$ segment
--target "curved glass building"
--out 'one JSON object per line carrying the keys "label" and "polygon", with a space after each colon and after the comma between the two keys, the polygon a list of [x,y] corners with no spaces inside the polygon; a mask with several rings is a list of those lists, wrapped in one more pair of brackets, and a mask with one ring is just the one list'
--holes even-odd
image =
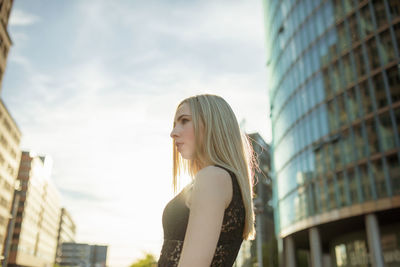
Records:
{"label": "curved glass building", "polygon": [[272,145],[273,157],[274,200],[276,215],[276,231],[282,239],[284,266],[400,266],[400,50],[400,0],[264,0],[267,41],[267,64],[273,135]]}

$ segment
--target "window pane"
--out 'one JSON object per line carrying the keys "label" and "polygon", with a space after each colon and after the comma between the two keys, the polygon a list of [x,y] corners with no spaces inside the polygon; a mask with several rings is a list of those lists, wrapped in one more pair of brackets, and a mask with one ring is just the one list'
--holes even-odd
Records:
{"label": "window pane", "polygon": [[359,117],[361,113],[360,114],[361,109],[358,104],[356,94],[356,87],[355,89],[354,87],[347,91],[347,96],[346,100],[347,102],[347,106],[349,110],[348,114],[351,121],[352,121]]}
{"label": "window pane", "polygon": [[355,74],[353,71],[353,70],[350,59],[350,54],[349,54],[344,57],[343,58],[342,62],[344,74],[345,87],[346,86],[355,81]]}
{"label": "window pane", "polygon": [[338,121],[335,109],[335,105],[333,100],[332,100],[327,103],[328,109],[329,127],[331,130],[332,131],[336,130],[338,127]]}
{"label": "window pane", "polygon": [[357,23],[357,19],[355,13],[349,18],[349,28],[350,32],[351,40],[353,44],[359,41],[360,37],[358,30]]}
{"label": "window pane", "polygon": [[396,147],[395,142],[394,128],[392,127],[392,123],[389,112],[384,113],[379,116],[379,121],[378,126],[382,140],[381,141],[383,151],[390,150]]}
{"label": "window pane", "polygon": [[354,50],[354,56],[357,73],[358,79],[362,78],[366,73],[366,67],[363,55],[361,46],[358,47],[358,48]]}
{"label": "window pane", "polygon": [[347,31],[344,22],[343,22],[337,27],[338,35],[338,46],[339,52],[346,50],[348,47],[349,43],[347,39]]}
{"label": "window pane", "polygon": [[400,108],[398,108],[394,110],[395,118],[397,126],[397,135],[400,135]]}
{"label": "window pane", "polygon": [[379,0],[373,0],[373,7],[375,15],[376,23],[377,21],[378,28],[386,24],[387,24],[387,20],[385,11],[384,2],[385,1]]}
{"label": "window pane", "polygon": [[400,3],[399,1],[395,1],[391,0],[392,1],[387,1],[387,3],[388,3],[391,16],[392,21],[395,18],[400,16]]}
{"label": "window pane", "polygon": [[390,179],[391,181],[391,186],[393,195],[400,195],[400,162],[396,153],[392,155],[387,157],[387,161]]}
{"label": "window pane", "polygon": [[340,143],[338,140],[332,143],[333,151],[333,161],[334,159],[335,168],[340,169],[342,168],[342,157],[340,149]]}
{"label": "window pane", "polygon": [[343,6],[341,2],[341,0],[333,0],[334,11],[335,19],[336,20],[341,20],[339,19],[343,18],[344,13]]}
{"label": "window pane", "polygon": [[337,207],[336,203],[335,188],[334,182],[333,178],[331,174],[330,174],[328,175],[327,176],[327,181],[328,193],[329,209],[331,210],[336,208]]}
{"label": "window pane", "polygon": [[369,150],[371,156],[379,151],[378,140],[378,136],[376,131],[375,124],[373,119],[369,119],[371,120],[366,121],[366,127],[368,143],[368,146]]}
{"label": "window pane", "polygon": [[370,65],[370,71],[372,71],[380,66],[379,61],[379,56],[376,43],[375,38],[372,38],[366,43],[367,53]]}
{"label": "window pane", "polygon": [[362,190],[364,201],[372,200],[372,189],[371,187],[369,178],[366,164],[362,164],[364,165],[359,166],[360,176]]}
{"label": "window pane", "polygon": [[346,125],[348,121],[348,113],[345,106],[345,96],[346,95],[342,94],[337,97],[338,112],[339,118],[339,122],[340,126]]}
{"label": "window pane", "polygon": [[332,67],[330,72],[332,88],[334,93],[340,92],[342,88],[341,83],[341,77],[340,70],[338,62],[336,62]]}
{"label": "window pane", "polygon": [[320,200],[321,208],[321,212],[324,212],[328,210],[327,201],[327,194],[325,192],[325,188],[324,181],[322,177],[323,176],[321,176],[317,178],[318,187],[321,193],[318,196]]}
{"label": "window pane", "polygon": [[360,25],[361,35],[364,37],[372,33],[374,28],[373,25],[371,14],[369,10],[369,9],[368,5],[366,5],[361,9],[360,16]]}
{"label": "window pane", "polygon": [[363,111],[365,115],[371,113],[373,110],[373,104],[372,99],[369,92],[368,84],[365,80],[365,82],[361,83],[359,89],[360,89],[361,101],[363,109]]}
{"label": "window pane", "polygon": [[345,206],[347,205],[346,188],[345,190],[346,186],[344,177],[344,173],[342,172],[341,172],[337,173],[338,194],[339,196],[339,205],[341,206]]}
{"label": "window pane", "polygon": [[359,199],[357,189],[357,182],[355,173],[354,168],[352,168],[347,171],[348,180],[349,182],[349,186],[351,201],[353,203],[358,203],[359,201]]}
{"label": "window pane", "polygon": [[354,135],[356,151],[356,155],[357,159],[362,159],[366,157],[366,143],[363,137],[362,132],[361,124],[354,126]]}
{"label": "window pane", "polygon": [[396,56],[395,55],[394,47],[389,30],[387,30],[381,34],[380,35],[380,41],[378,41],[378,46],[380,54],[383,60],[383,63],[386,64],[390,62],[395,59]]}
{"label": "window pane", "polygon": [[387,196],[386,185],[383,169],[381,158],[377,160],[373,161],[371,166],[372,170],[373,177],[374,177],[376,188],[378,197],[381,198],[382,198]]}
{"label": "window pane", "polygon": [[331,87],[331,84],[329,74],[329,70],[327,67],[323,72],[323,76],[324,88],[326,93],[325,94],[329,97],[331,97],[333,94]]}
{"label": "window pane", "polygon": [[353,145],[350,133],[348,129],[343,132],[342,133],[341,141],[344,155],[343,154],[344,160],[344,164],[347,164],[353,161],[354,159],[354,154]]}
{"label": "window pane", "polygon": [[393,67],[389,69],[388,68],[387,73],[388,81],[390,93],[391,95],[392,103],[395,103],[400,100],[400,71],[397,67]]}
{"label": "window pane", "polygon": [[386,95],[385,87],[384,85],[383,78],[382,74],[379,73],[372,78],[372,80],[374,87],[375,98],[376,100],[378,110],[380,108],[386,107],[388,105],[388,101]]}

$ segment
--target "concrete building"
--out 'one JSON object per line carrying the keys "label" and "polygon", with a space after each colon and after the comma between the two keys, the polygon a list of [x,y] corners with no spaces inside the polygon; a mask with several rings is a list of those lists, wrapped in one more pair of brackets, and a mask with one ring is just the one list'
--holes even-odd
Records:
{"label": "concrete building", "polygon": [[31,152],[22,152],[21,161],[18,176],[21,186],[20,196],[16,220],[12,237],[12,242],[8,262],[8,266],[27,266],[42,267],[53,266],[55,258],[56,252],[59,222],[61,208],[60,205],[60,195],[50,179],[52,164],[50,157],[38,156]]}
{"label": "concrete building", "polygon": [[75,242],[76,226],[71,216],[64,206],[61,210],[61,214],[60,216],[58,233],[57,244],[57,251],[56,256],[55,263],[60,264],[61,262],[61,252],[62,254],[61,247],[62,243],[71,243]]}
{"label": "concrete building", "polygon": [[285,266],[400,266],[400,68],[400,1],[302,0],[264,0],[267,39],[267,64],[273,135],[271,148],[273,154],[272,175],[274,182],[277,233],[281,239],[280,246]]}
{"label": "concrete building", "polygon": [[7,29],[8,22],[13,2],[13,0],[0,0],[0,55],[0,92],[1,94],[2,82],[4,73],[6,66],[7,58],[9,49],[12,44],[12,42],[9,36]]}
{"label": "concrete building", "polygon": [[61,261],[59,264],[62,266],[91,267],[103,267],[107,266],[107,252],[108,246],[92,245],[80,243],[75,243],[65,242],[67,243],[62,243],[61,248]]}
{"label": "concrete building", "polygon": [[14,192],[20,159],[21,150],[19,148],[21,133],[1,99],[0,100],[0,263],[4,256],[4,249],[5,241],[9,219],[11,218],[11,209]]}

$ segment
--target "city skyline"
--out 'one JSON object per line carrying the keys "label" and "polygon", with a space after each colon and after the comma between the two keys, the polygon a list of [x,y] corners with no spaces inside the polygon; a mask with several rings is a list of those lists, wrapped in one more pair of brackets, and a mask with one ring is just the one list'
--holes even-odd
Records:
{"label": "city skyline", "polygon": [[268,97],[265,70],[264,33],[262,3],[230,2],[195,1],[190,3],[151,1],[144,3],[95,1],[59,3],[20,1],[15,2],[11,12],[9,31],[13,44],[10,50],[2,88],[2,98],[22,133],[21,149],[51,156],[54,160],[52,178],[62,194],[62,203],[70,212],[77,226],[77,241],[109,245],[109,266],[126,266],[142,255],[140,251],[150,251],[158,257],[163,237],[161,219],[163,207],[174,196],[171,184],[171,141],[169,135],[176,106],[184,97],[202,93],[218,94],[225,98],[231,105],[246,132],[260,132],[266,141],[270,141]]}

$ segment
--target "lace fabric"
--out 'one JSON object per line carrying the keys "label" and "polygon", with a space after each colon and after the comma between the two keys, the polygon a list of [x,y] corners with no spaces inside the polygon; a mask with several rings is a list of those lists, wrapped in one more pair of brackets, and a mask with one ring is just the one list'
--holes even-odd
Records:
{"label": "lace fabric", "polygon": [[[232,180],[233,192],[232,199],[229,205],[225,210],[220,236],[217,245],[211,265],[211,267],[232,267],[243,240],[243,232],[245,220],[245,210],[239,186],[234,173],[226,169],[230,174]],[[180,258],[190,210],[186,205],[182,192],[167,204],[164,210],[163,217],[164,241],[158,263],[158,267],[177,267]]]}

